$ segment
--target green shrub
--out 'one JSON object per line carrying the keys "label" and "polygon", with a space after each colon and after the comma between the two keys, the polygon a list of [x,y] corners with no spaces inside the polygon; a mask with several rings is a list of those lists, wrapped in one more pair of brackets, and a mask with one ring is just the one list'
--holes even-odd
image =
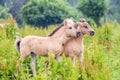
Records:
{"label": "green shrub", "polygon": [[4,7],[3,8],[0,4],[0,18],[6,19],[12,15],[9,13],[8,14],[8,9]]}
{"label": "green shrub", "polygon": [[26,23],[31,25],[40,26],[47,27],[48,25],[61,23],[65,18],[73,17],[73,13],[72,15],[70,6],[68,6],[67,2],[66,2],[62,0],[63,1],[53,0],[32,0],[26,4],[22,9],[21,11],[23,19],[25,22]]}
{"label": "green shrub", "polygon": [[4,22],[4,26],[6,33],[6,38],[10,39],[14,39],[18,37],[17,36],[20,34],[17,32],[17,24],[15,20],[11,18],[9,18]]}
{"label": "green shrub", "polygon": [[104,14],[106,9],[105,0],[80,0],[80,2],[77,8],[79,11],[80,11],[86,16],[94,20],[96,23],[97,24],[99,25],[101,23],[99,22],[101,17],[105,15]]}

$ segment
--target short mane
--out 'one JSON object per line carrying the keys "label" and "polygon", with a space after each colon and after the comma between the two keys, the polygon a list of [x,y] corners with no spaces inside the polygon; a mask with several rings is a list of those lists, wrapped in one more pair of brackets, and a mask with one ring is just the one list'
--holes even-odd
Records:
{"label": "short mane", "polygon": [[60,28],[64,26],[63,22],[62,24],[60,24],[54,31],[53,29],[53,33],[52,31],[48,36],[53,36]]}

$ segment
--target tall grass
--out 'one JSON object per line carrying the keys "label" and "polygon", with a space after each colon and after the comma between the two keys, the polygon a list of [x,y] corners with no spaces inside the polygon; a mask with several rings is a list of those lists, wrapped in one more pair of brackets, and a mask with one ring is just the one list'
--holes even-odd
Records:
{"label": "tall grass", "polygon": [[[95,30],[95,37],[85,36],[84,41],[85,48],[84,57],[84,65],[81,66],[78,62],[78,58],[76,61],[76,66],[74,67],[72,67],[72,63],[70,59],[71,58],[66,58],[63,54],[62,59],[62,61],[60,62],[55,61],[52,55],[50,57],[46,58],[37,56],[36,65],[37,72],[37,76],[35,79],[32,75],[32,72],[29,65],[30,61],[30,58],[26,59],[23,63],[19,73],[18,76],[15,76],[16,66],[16,64],[19,58],[19,55],[14,46],[15,38],[18,37],[24,37],[28,35],[46,36],[57,26],[55,25],[51,26],[47,29],[43,29],[35,28],[31,26],[26,26],[23,28],[17,28],[12,26],[14,25],[10,24],[6,26],[8,27],[4,28],[0,28],[0,80],[45,80],[119,80],[120,72],[120,44],[120,26],[118,23],[114,22],[115,23],[106,23],[101,26],[102,27],[97,28],[96,25],[92,25]],[[46,75],[45,60],[47,60],[47,58],[50,62],[50,66],[48,67],[49,71],[49,75]]]}

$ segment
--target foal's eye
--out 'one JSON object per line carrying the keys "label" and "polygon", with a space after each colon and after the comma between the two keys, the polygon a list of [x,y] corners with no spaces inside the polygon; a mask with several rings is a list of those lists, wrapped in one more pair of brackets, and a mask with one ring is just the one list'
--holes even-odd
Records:
{"label": "foal's eye", "polygon": [[72,27],[69,27],[69,29],[72,29]]}
{"label": "foal's eye", "polygon": [[83,27],[87,28],[89,27],[85,26]]}

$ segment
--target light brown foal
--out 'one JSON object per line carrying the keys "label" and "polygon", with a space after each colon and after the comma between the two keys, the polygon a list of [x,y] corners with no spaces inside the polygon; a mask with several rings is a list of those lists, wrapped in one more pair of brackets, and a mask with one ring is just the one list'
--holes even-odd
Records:
{"label": "light brown foal", "polygon": [[77,30],[80,31],[80,36],[77,38],[72,38],[66,43],[64,47],[65,47],[64,52],[62,52],[66,55],[64,56],[69,56],[71,59],[74,66],[75,64],[75,58],[76,56],[79,57],[80,64],[84,63],[83,62],[84,54],[83,55],[84,51],[84,44],[83,43],[84,35],[87,34],[91,36],[95,35],[94,34],[94,31],[91,27],[86,21],[85,19],[80,19],[80,21],[78,22],[76,22],[75,27],[77,27]]}
{"label": "light brown foal", "polygon": [[[54,54],[56,59],[57,60],[59,61],[61,53],[62,53],[64,48],[63,44],[64,44],[70,39],[73,37],[75,37],[79,36],[79,31],[78,33],[74,26],[74,22],[70,19],[65,19],[63,23],[64,24],[60,26],[53,31],[52,34],[54,34],[53,36],[47,37],[30,36],[25,36],[27,37],[21,38],[16,40],[16,47],[20,54],[20,61],[22,61],[23,62],[30,54],[31,58],[30,66],[32,70],[34,76],[36,76],[35,63],[36,55],[43,56],[49,56],[50,54]],[[18,68],[21,65],[20,62],[17,65]]]}

